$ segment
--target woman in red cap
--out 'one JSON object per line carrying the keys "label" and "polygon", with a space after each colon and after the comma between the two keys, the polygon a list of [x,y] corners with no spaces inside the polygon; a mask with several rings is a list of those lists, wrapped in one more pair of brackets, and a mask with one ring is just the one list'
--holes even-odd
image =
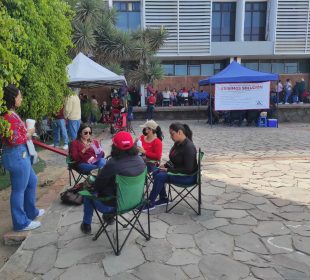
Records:
{"label": "woman in red cap", "polygon": [[[96,192],[99,197],[116,196],[116,175],[129,176],[137,176],[144,172],[146,166],[142,158],[138,155],[138,151],[133,141],[131,134],[127,132],[121,131],[114,136],[112,140],[111,158],[107,162],[103,169],[99,173],[96,179],[94,186]],[[84,212],[83,221],[81,225],[81,231],[86,234],[91,233],[91,225],[93,213],[93,208],[90,199],[84,198]],[[109,200],[104,203],[97,201],[94,202],[98,211],[103,212],[114,212],[116,205],[116,200]],[[110,223],[111,219],[106,221]]]}

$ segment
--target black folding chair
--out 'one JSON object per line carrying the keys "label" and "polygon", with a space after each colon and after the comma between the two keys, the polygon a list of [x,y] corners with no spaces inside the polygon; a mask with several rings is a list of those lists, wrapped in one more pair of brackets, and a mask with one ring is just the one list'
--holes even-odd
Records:
{"label": "black folding chair", "polygon": [[[150,240],[150,221],[149,210],[147,211],[148,229],[146,233],[139,219],[144,207],[148,205],[148,192],[147,195],[147,199],[144,198],[144,188],[146,181],[146,170],[138,176],[124,176],[116,175],[117,193],[116,197],[106,197],[102,198],[95,196],[86,190],[79,192],[85,198],[91,199],[92,205],[100,222],[101,225],[93,240],[97,240],[104,231],[115,254],[119,255],[130,235],[133,229],[140,233],[146,240]],[[116,208],[114,213],[101,213],[106,217],[111,217],[116,221],[115,226],[116,237],[113,243],[113,238],[107,230],[109,223],[102,218],[99,211],[96,208],[94,201],[101,201],[102,203],[116,198]],[[119,226],[126,228],[130,225],[130,229],[121,244],[119,238]],[[130,212],[133,214],[133,218],[128,218],[123,215]]]}
{"label": "black folding chair", "polygon": [[[182,201],[183,201],[198,215],[202,214],[201,213],[201,161],[204,155],[204,151],[203,153],[199,147],[198,158],[198,169],[196,173],[191,176],[197,175],[197,179],[195,183],[190,185],[186,185],[178,184],[168,183],[169,188],[168,189],[168,198],[166,206],[166,212],[170,211],[175,207]],[[198,206],[198,210],[197,210],[191,205],[187,199],[188,198],[192,198],[197,202]],[[188,174],[176,173],[178,174],[172,173],[167,173],[174,176],[189,176]],[[198,188],[198,193],[197,197],[194,196],[193,191]],[[170,202],[176,202],[169,208],[168,206]],[[173,198],[172,194],[173,190],[176,194]]]}

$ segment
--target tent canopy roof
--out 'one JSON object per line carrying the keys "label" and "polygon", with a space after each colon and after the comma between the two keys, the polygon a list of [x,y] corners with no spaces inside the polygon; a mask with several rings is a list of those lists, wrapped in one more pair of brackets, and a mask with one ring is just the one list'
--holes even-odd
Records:
{"label": "tent canopy roof", "polygon": [[271,81],[275,81],[279,79],[279,75],[278,74],[266,73],[252,70],[245,67],[241,65],[235,61],[234,61],[220,72],[213,76],[207,79],[200,80],[199,83],[200,86],[211,84],[219,83],[244,82],[258,82]]}
{"label": "tent canopy roof", "polygon": [[86,56],[82,53],[80,53],[73,59],[72,63],[67,66],[67,71],[69,78],[68,86],[73,87],[83,88],[88,87],[96,87],[104,85],[120,86],[121,85],[126,84],[126,80],[124,76],[121,76],[116,74],[102,66],[98,64]]}

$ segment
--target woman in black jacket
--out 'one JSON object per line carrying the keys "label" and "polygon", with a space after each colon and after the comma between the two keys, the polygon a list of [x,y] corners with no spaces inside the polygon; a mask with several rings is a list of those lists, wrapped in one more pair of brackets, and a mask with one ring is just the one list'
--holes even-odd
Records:
{"label": "woman in black jacket", "polygon": [[[165,188],[165,183],[172,183],[186,185],[190,185],[196,183],[196,172],[198,168],[197,161],[197,151],[192,141],[192,132],[188,125],[179,123],[172,123],[169,128],[171,138],[174,142],[174,144],[170,151],[169,156],[169,161],[163,165],[160,166],[159,171],[154,173],[154,182],[152,190],[150,194],[150,210],[156,208],[154,207],[166,204],[168,199]],[[179,173],[186,174],[188,175],[178,176],[170,173]],[[155,201],[158,195],[159,195],[159,200]]]}

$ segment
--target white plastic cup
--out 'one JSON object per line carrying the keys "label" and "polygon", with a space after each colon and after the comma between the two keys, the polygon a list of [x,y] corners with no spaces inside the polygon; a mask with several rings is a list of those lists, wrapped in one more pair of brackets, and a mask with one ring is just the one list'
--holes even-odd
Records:
{"label": "white plastic cup", "polygon": [[26,125],[27,129],[31,129],[35,127],[35,125],[36,121],[33,119],[26,119]]}
{"label": "white plastic cup", "polygon": [[141,148],[142,147],[142,143],[140,139],[139,139],[136,144],[136,146]]}

